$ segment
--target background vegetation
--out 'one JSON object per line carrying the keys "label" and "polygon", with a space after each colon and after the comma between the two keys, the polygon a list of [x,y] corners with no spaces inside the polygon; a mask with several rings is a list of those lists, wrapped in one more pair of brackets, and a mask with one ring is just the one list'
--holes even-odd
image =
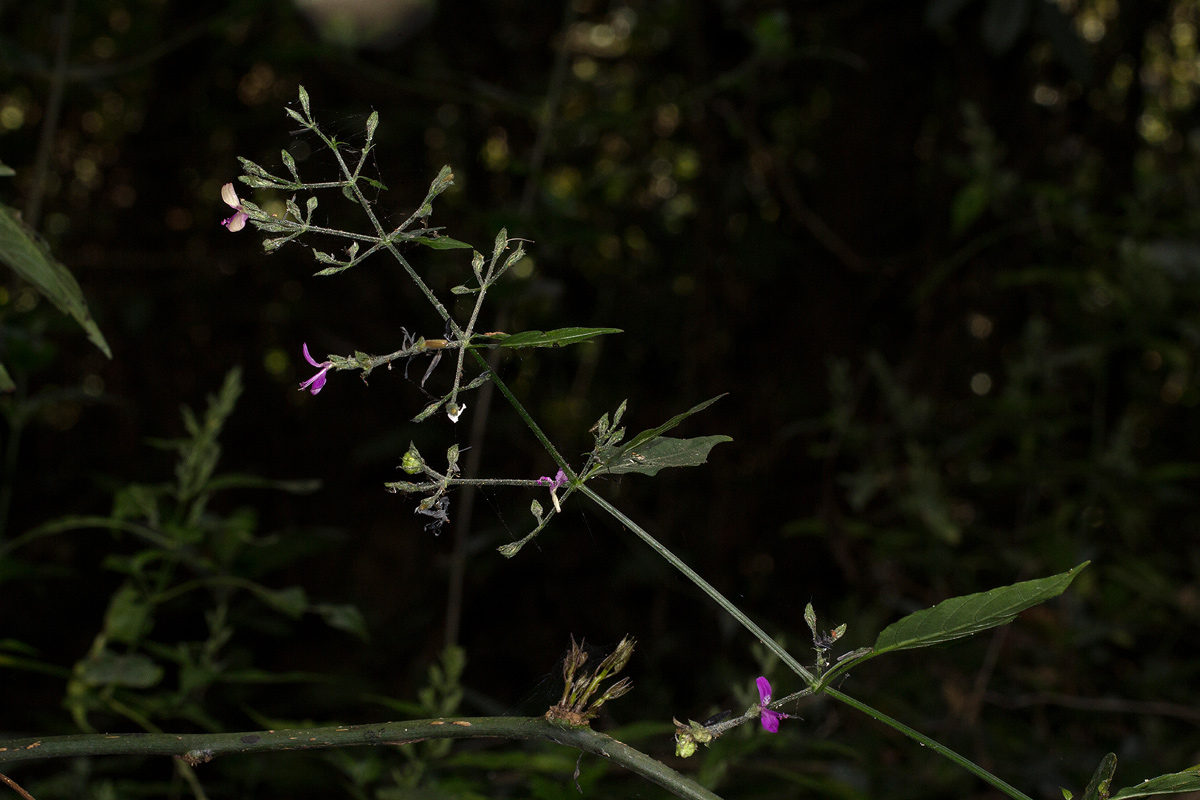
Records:
{"label": "background vegetation", "polygon": [[[463,713],[541,713],[557,693],[555,665],[571,634],[607,644],[635,635],[634,692],[606,707],[608,728],[746,707],[761,667],[755,646],[691,587],[613,525],[573,508],[511,562],[493,550],[527,531],[529,493],[489,491],[451,509],[452,527],[435,537],[403,498],[383,492],[411,439],[430,454],[453,440],[471,446],[470,417],[487,423],[472,452],[485,475],[531,479],[554,470],[506,406],[413,426],[425,363],[360,379],[337,373],[318,397],[295,389],[311,372],[300,353],[391,352],[407,331],[439,337],[442,325],[396,268],[378,260],[329,280],[300,246],[265,255],[254,232],[228,233],[219,187],[239,175],[239,154],[275,170],[285,146],[306,173],[332,168],[328,152],[293,134],[283,110],[304,83],[318,118],[352,146],[375,109],[379,213],[404,220],[444,163],[456,173],[433,222],[485,250],[501,226],[533,243],[482,329],[623,328],[597,344],[507,359],[500,371],[564,451],[586,452],[591,423],[628,397],[627,424],[641,430],[722,391],[730,395],[690,422],[684,435],[730,434],[705,467],[609,482],[606,493],[771,631],[805,652],[807,601],[857,648],[898,616],[945,598],[1092,563],[1064,598],[989,636],[864,666],[843,688],[943,741],[1038,797],[1083,785],[1105,752],[1116,751],[1127,782],[1200,762],[1196,625],[1200,615],[1196,442],[1200,341],[1197,1],[935,0],[926,3],[628,2],[407,2],[390,22],[327,16],[322,3],[267,0],[188,4],[141,0],[0,3],[0,158],[17,172],[0,189],[78,278],[114,356],[108,361],[69,321],[14,278],[0,289],[0,356],[18,387],[0,400],[6,419],[0,553],[0,728],[13,736],[95,730],[239,730],[289,720],[381,721],[452,698],[455,663],[428,677],[448,643],[465,647]],[[987,793],[966,775],[872,722],[818,701],[774,736],[731,737],[689,765],[729,796],[960,797]],[[419,783],[429,792],[574,796],[572,755],[487,761],[519,748],[463,745],[410,757],[375,752],[219,760],[197,774],[213,797],[394,793]],[[131,760],[31,767],[43,797],[151,790],[148,780],[185,780],[161,763]],[[410,257],[442,297],[469,273],[462,253],[418,251]],[[652,790],[590,765],[593,792],[650,796]],[[105,683],[106,652],[144,669],[142,686]],[[670,724],[625,731],[632,745],[669,754]],[[322,202],[323,225],[354,226],[353,208]],[[281,214],[285,196],[242,193]]]}

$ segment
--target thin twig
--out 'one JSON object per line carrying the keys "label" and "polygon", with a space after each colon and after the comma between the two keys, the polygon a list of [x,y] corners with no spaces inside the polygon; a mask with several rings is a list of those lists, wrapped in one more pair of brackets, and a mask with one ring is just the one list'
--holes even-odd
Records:
{"label": "thin twig", "polygon": [[1121,698],[1089,698],[1046,692],[1040,692],[1014,696],[1010,696],[988,691],[985,696],[988,703],[1004,708],[1013,709],[1047,705],[1103,713],[1125,713],[1179,718],[1200,725],[1200,710],[1193,706],[1159,701],[1138,701]]}
{"label": "thin twig", "polygon": [[70,47],[71,30],[74,14],[75,0],[65,0],[59,28],[58,47],[54,69],[52,73],[46,111],[36,153],[33,180],[24,211],[24,221],[32,228],[37,228],[48,183],[48,174],[62,109]]}
{"label": "thin twig", "polygon": [[11,788],[22,796],[26,800],[35,800],[35,798],[14,781],[10,778],[2,773],[0,773],[0,779]]}
{"label": "thin twig", "polygon": [[[519,219],[529,219],[537,196],[538,179],[544,165],[545,156],[558,115],[569,60],[567,42],[570,27],[575,18],[575,2],[565,1],[559,46],[544,104],[543,114],[529,162],[527,178],[518,212]],[[468,551],[468,535],[472,521],[477,490],[474,485],[466,485],[461,492],[453,535],[454,539],[448,578],[445,629],[445,645],[449,646],[457,643],[461,622],[466,559]],[[476,396],[476,405],[464,467],[464,475],[472,477],[478,474],[484,448],[484,437],[494,391],[494,381],[487,381]],[[508,305],[506,301],[499,308],[496,325],[498,330],[506,330]],[[501,353],[497,348],[487,356],[487,368],[495,375]]]}

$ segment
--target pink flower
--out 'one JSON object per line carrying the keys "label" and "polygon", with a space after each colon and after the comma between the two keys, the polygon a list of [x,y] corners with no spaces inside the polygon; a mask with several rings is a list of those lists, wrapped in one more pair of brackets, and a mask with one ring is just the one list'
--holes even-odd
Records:
{"label": "pink flower", "polygon": [[568,480],[563,470],[559,469],[553,479],[548,476],[539,477],[536,481],[537,485],[549,486],[553,489],[559,488],[567,484]]}
{"label": "pink flower", "polygon": [[226,204],[235,209],[236,213],[221,222],[230,232],[236,232],[243,229],[249,217],[242,208],[232,183],[228,183],[222,186],[221,195],[223,200]]}
{"label": "pink flower", "polygon": [[777,733],[782,719],[790,717],[785,713],[772,710],[767,707],[771,700],[772,689],[767,678],[761,676],[755,681],[760,695],[760,721],[765,731],[772,733]]}
{"label": "pink flower", "polygon": [[539,477],[535,482],[537,485],[548,486],[550,490],[551,499],[556,512],[561,513],[561,505],[556,493],[557,489],[568,484],[568,479],[563,469],[559,469],[553,479],[548,476]]}
{"label": "pink flower", "polygon": [[327,372],[331,369],[333,365],[331,361],[327,361],[319,363],[313,359],[305,343],[303,346],[303,353],[305,358],[311,365],[320,369],[318,373],[311,378],[300,385],[300,390],[310,388],[311,394],[316,395],[325,385]]}

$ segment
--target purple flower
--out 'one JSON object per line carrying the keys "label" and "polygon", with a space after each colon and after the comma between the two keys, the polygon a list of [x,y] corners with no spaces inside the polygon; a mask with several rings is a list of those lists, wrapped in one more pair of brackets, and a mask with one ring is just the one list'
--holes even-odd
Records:
{"label": "purple flower", "polygon": [[556,493],[557,489],[568,484],[568,479],[563,469],[559,469],[553,479],[548,476],[543,476],[538,478],[535,483],[538,485],[548,486],[550,490],[551,499],[557,513],[561,513],[561,505]]}
{"label": "purple flower", "polygon": [[568,481],[567,477],[562,469],[559,469],[553,479],[548,476],[539,477],[536,481],[537,485],[549,486],[553,489],[559,488],[565,485]]}
{"label": "purple flower", "polygon": [[771,700],[771,687],[767,678],[761,676],[756,679],[757,686],[760,697],[760,721],[765,731],[772,733],[777,733],[782,719],[789,717],[786,713],[772,710],[767,707]]}
{"label": "purple flower", "polygon": [[235,209],[236,213],[221,222],[230,232],[236,232],[242,230],[249,218],[246,212],[242,209],[239,198],[237,196],[232,183],[226,183],[221,190],[221,195],[224,202],[231,207]]}
{"label": "purple flower", "polygon": [[303,353],[305,358],[311,365],[320,369],[318,373],[311,378],[300,385],[300,390],[310,388],[311,394],[316,395],[325,385],[327,372],[331,369],[333,365],[331,361],[327,361],[319,363],[313,359],[305,343],[303,346]]}

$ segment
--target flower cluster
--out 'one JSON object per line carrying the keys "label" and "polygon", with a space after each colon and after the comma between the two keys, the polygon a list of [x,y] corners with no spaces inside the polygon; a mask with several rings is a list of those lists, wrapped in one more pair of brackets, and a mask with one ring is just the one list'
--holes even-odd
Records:
{"label": "flower cluster", "polygon": [[699,745],[708,746],[727,731],[757,717],[764,730],[770,733],[777,733],[782,719],[788,718],[792,715],[769,708],[772,696],[772,688],[767,678],[760,676],[756,680],[760,703],[749,708],[744,715],[730,720],[726,720],[732,712],[728,711],[715,715],[704,722],[689,721],[685,724],[674,718],[675,727],[676,755],[682,758],[687,758],[695,754]]}

